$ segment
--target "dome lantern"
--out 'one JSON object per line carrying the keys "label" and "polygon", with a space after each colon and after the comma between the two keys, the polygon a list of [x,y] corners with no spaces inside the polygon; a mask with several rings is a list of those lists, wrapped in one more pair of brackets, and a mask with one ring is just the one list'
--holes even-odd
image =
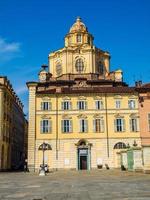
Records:
{"label": "dome lantern", "polygon": [[80,32],[88,32],[88,30],[84,23],[82,21],[80,17],[77,17],[76,21],[72,26],[70,29],[69,33]]}
{"label": "dome lantern", "polygon": [[83,44],[87,44],[91,46],[93,45],[93,36],[88,32],[88,28],[86,26],[82,21],[80,17],[77,17],[76,21],[71,27],[68,34],[66,35],[65,40],[65,45],[66,47],[71,46],[78,46]]}

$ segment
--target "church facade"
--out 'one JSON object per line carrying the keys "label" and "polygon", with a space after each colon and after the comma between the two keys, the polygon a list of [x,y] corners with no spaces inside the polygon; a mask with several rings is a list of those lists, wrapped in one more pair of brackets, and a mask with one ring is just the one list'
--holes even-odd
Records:
{"label": "church facade", "polygon": [[[106,165],[112,168],[116,168],[120,166],[120,150],[124,149],[136,143],[140,148],[141,144],[139,125],[138,93],[134,87],[129,87],[123,80],[122,70],[110,71],[110,54],[94,46],[93,42],[94,38],[89,32],[87,28],[79,17],[72,26],[69,32],[65,37],[65,47],[49,54],[49,62],[48,71],[44,65],[39,74],[39,82],[28,82],[27,84],[29,91],[29,121],[28,144],[28,166],[30,171],[34,171],[39,170],[40,166],[43,162],[48,165],[49,169],[74,169],[79,170],[96,168],[100,168]],[[50,148],[44,150],[44,152],[39,148],[43,143],[48,144]]]}

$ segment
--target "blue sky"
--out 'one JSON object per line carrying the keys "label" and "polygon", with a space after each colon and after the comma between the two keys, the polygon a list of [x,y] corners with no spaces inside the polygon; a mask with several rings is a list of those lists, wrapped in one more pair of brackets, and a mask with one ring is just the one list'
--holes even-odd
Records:
{"label": "blue sky", "polygon": [[150,0],[127,0],[123,1],[119,0],[81,0],[59,0],[55,1],[47,0],[28,0],[24,1],[20,0],[0,0],[0,75],[6,75],[13,85],[16,92],[23,102],[25,106],[24,110],[27,115],[28,111],[28,93],[25,82],[39,79],[37,75],[40,69],[41,64],[48,63],[48,54],[52,51],[64,46],[64,35],[68,32],[70,27],[74,22],[77,16],[81,17],[83,21],[87,26],[90,33],[92,33],[95,39],[94,42],[97,47],[109,51],[111,55],[111,71],[120,68],[124,71],[124,79],[128,84],[133,85],[135,80],[141,79],[145,82],[150,82]]}

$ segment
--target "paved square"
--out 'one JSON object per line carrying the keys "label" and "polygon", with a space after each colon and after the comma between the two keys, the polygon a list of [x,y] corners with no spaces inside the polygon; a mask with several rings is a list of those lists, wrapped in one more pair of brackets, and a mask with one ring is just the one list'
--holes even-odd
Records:
{"label": "paved square", "polygon": [[65,200],[101,200],[105,199],[118,200],[150,200],[150,175],[146,175],[141,173],[126,172],[122,172],[118,170],[94,170],[92,171],[59,171],[51,173],[44,177],[40,177],[36,174],[24,173],[0,173],[0,199],[3,200]]}

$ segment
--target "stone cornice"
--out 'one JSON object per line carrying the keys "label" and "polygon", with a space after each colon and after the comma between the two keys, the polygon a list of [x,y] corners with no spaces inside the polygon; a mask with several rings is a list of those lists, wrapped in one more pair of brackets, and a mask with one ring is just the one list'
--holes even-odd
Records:
{"label": "stone cornice", "polygon": [[31,87],[37,87],[38,83],[39,82],[27,82],[26,84],[28,88]]}

